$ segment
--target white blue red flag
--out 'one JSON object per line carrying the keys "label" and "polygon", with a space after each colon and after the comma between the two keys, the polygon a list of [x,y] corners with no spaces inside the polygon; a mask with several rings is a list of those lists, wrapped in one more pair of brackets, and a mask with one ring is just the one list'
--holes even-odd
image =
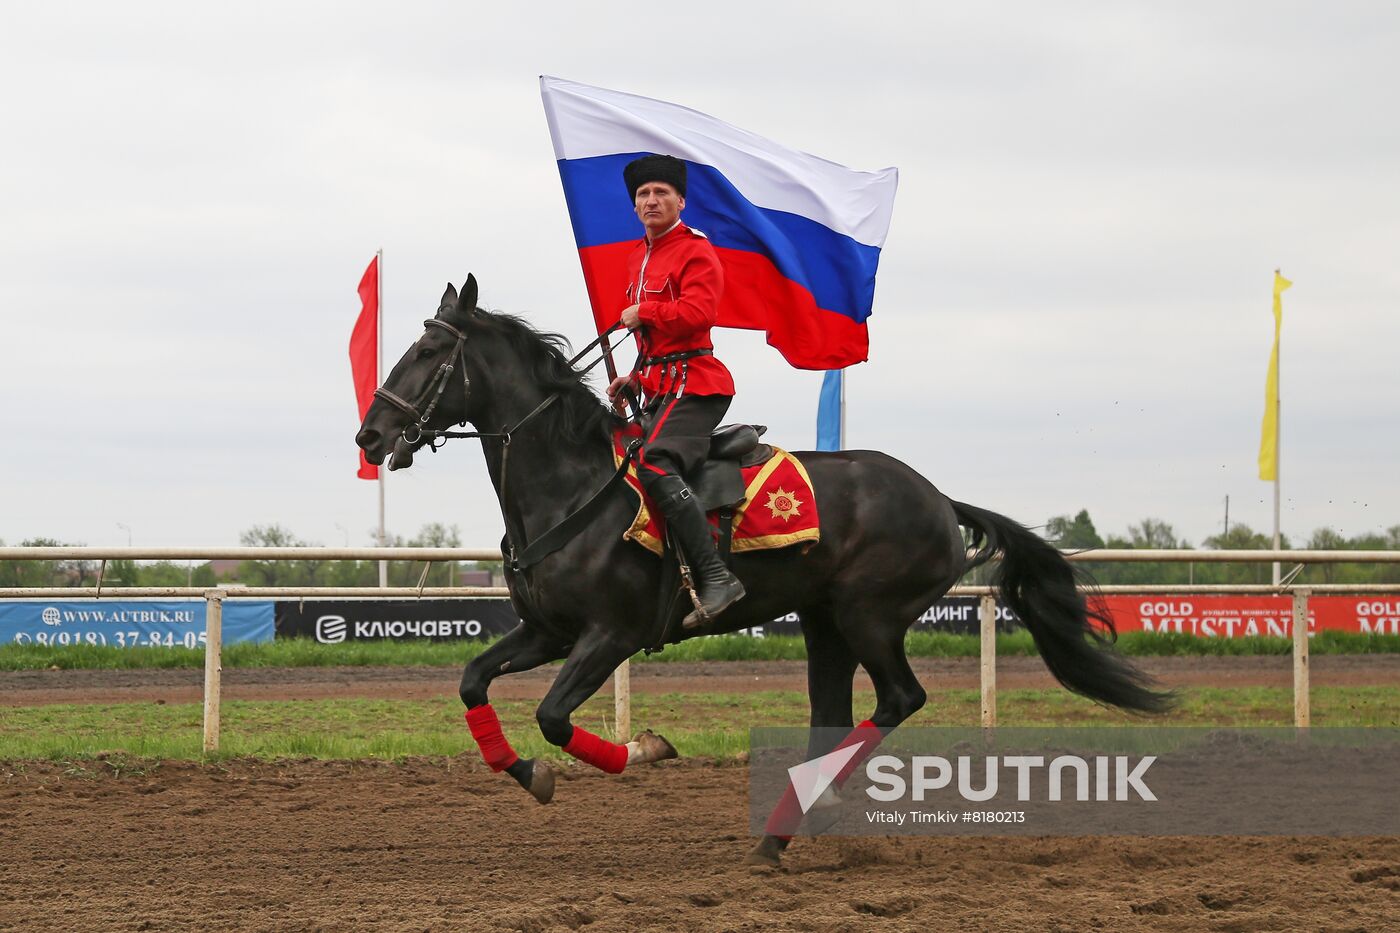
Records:
{"label": "white blue red flag", "polygon": [[866,321],[871,312],[877,266],[892,214],[898,171],[859,172],[763,138],[683,106],[546,76],[541,78],[542,97],[595,321],[600,331],[615,322],[626,303],[626,257],[644,232],[627,197],[621,169],[630,161],[649,152],[683,158],[688,168],[685,223],[707,235],[723,264],[725,281],[718,326],[761,330],[792,366],[805,369],[836,369],[866,360],[868,347]]}

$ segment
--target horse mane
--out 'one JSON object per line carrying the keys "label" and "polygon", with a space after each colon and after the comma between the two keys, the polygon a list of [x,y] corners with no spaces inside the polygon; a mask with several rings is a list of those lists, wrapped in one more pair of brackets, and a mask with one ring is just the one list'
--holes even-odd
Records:
{"label": "horse mane", "polygon": [[610,441],[613,427],[625,423],[583,380],[583,373],[569,363],[570,341],[561,334],[541,331],[522,317],[504,312],[493,312],[477,308],[472,320],[474,324],[483,325],[505,341],[527,365],[530,378],[547,392],[558,392],[559,399],[538,416],[555,435],[580,443],[598,439]]}

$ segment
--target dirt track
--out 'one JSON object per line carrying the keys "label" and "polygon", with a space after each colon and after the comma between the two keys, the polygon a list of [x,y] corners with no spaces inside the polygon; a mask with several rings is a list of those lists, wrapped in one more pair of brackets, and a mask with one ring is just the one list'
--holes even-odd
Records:
{"label": "dirt track", "polygon": [[[225,698],[272,700],[354,697],[424,699],[455,695],[461,669],[440,667],[342,668],[233,668],[223,672]],[[0,705],[32,706],[55,703],[200,702],[203,670],[101,670],[0,672]],[[631,675],[632,690],[639,693],[734,693],[775,690],[806,691],[805,662],[635,663]],[[1139,664],[1168,686],[1292,686],[1292,660],[1287,656],[1249,656],[1241,657],[1166,657],[1137,659]],[[1400,685],[1400,655],[1320,655],[1311,659],[1314,686]],[[979,684],[976,658],[921,659],[912,662],[920,679],[927,689],[976,689]],[[1038,657],[999,658],[997,677],[999,690],[1057,687]],[[537,699],[542,697],[559,668],[548,667],[501,678],[492,684],[492,699]],[[863,671],[858,674],[857,689],[870,689]]]}
{"label": "dirt track", "polygon": [[[746,769],[679,761],[610,777],[581,766],[564,772],[554,804],[540,808],[504,775],[491,774],[472,754],[443,762],[166,763],[137,774],[118,762],[0,764],[0,930],[667,930],[1385,930],[1400,926],[1400,839],[1229,838],[798,839],[778,872],[742,866],[748,847]],[[357,695],[423,697],[455,692],[455,669],[229,670],[229,695],[265,699]],[[0,675],[0,704],[198,699],[199,671],[45,672]],[[650,692],[806,689],[803,664],[635,665],[633,689]],[[1146,661],[1166,683],[1290,684],[1288,658],[1169,659]],[[1316,658],[1315,683],[1397,683],[1400,664],[1387,657]],[[975,687],[974,661],[920,661],[921,679],[931,687]],[[1001,687],[1050,685],[1036,659],[1004,659],[998,676]],[[500,680],[497,696],[541,696],[552,674],[546,671]]]}
{"label": "dirt track", "polygon": [[535,806],[510,780],[464,759],[445,763],[234,763],[226,768],[170,763],[145,774],[115,776],[99,762],[90,774],[64,774],[60,766],[0,767],[0,930],[99,930],[247,929],[252,930],[857,930],[1385,930],[1400,918],[1400,839],[798,839],[778,872],[739,865],[748,846],[744,768],[672,763],[610,778],[594,771],[569,773],[550,807]]}

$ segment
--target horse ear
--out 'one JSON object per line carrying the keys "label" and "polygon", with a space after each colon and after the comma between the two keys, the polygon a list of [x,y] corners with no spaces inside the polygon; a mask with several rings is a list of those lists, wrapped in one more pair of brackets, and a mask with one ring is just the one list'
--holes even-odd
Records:
{"label": "horse ear", "polygon": [[449,308],[455,307],[458,299],[458,294],[454,286],[449,282],[440,302],[440,308],[444,307]]}
{"label": "horse ear", "polygon": [[473,274],[469,273],[458,300],[458,309],[470,314],[476,310],[478,296],[478,286]]}

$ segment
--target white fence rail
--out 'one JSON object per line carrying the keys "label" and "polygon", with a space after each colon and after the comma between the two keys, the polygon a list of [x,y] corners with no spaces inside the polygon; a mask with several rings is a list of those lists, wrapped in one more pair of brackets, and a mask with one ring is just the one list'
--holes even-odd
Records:
{"label": "white fence rail", "polygon": [[[423,581],[432,562],[502,560],[500,550],[472,548],[180,547],[151,548],[141,547],[0,547],[0,561],[101,560],[96,587],[0,587],[0,598],[197,597],[207,602],[203,747],[207,753],[218,749],[220,714],[222,605],[227,598],[312,597],[503,597],[509,594],[504,587],[312,587],[308,586],[102,587],[102,573],[108,560],[400,560],[425,562]],[[1297,727],[1310,726],[1309,659],[1307,625],[1309,596],[1315,593],[1378,594],[1400,592],[1400,584],[1283,584],[1275,585],[1135,585],[1098,587],[1104,593],[1158,594],[1203,593],[1291,595],[1293,624],[1294,720]],[[1147,550],[1107,549],[1064,553],[1073,562],[1279,563],[1296,565],[1294,573],[1308,564],[1371,563],[1400,563],[1400,551]],[[992,587],[958,586],[949,595],[981,596],[981,717],[984,728],[997,725],[996,680],[995,602]],[[617,733],[624,742],[630,729],[629,662],[624,662],[614,676]]]}
{"label": "white fence rail", "polygon": [[[496,548],[415,547],[254,547],[248,546],[200,547],[0,546],[0,560],[50,560],[73,559],[104,560],[126,559],[143,560],[320,560],[501,561],[502,553]],[[1329,563],[1400,563],[1400,552],[1381,550],[1279,550],[1097,549],[1062,552],[1071,562],[1175,562],[1324,564]]]}

